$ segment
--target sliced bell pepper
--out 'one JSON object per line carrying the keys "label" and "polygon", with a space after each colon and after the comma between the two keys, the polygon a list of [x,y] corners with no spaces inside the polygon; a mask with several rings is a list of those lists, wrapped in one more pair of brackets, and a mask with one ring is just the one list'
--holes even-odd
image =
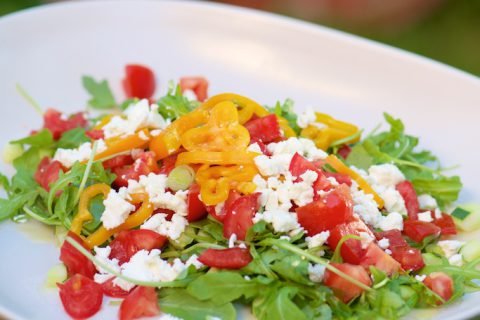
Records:
{"label": "sliced bell pepper", "polygon": [[[148,144],[151,137],[148,129],[143,129],[136,133],[125,137],[117,137],[106,140],[106,150],[95,155],[94,160],[97,160],[109,157],[116,154],[135,149],[141,149],[145,148]],[[147,137],[147,139],[144,138]]]}
{"label": "sliced bell pepper", "polygon": [[365,193],[372,194],[379,208],[383,208],[384,204],[383,200],[374,190],[358,173],[347,166],[340,160],[334,155],[329,155],[326,160],[327,165],[328,164],[339,173],[345,174],[351,177]]}
{"label": "sliced bell pepper", "polygon": [[73,220],[71,226],[70,230],[80,236],[82,230],[83,224],[92,219],[93,217],[89,210],[89,205],[91,200],[97,195],[102,194],[106,199],[111,189],[109,185],[102,183],[97,184],[85,188],[81,195],[78,208],[78,211]]}
{"label": "sliced bell pepper", "polygon": [[198,164],[221,165],[241,165],[254,164],[253,160],[258,154],[258,153],[246,151],[229,151],[221,152],[199,151],[192,151],[188,152],[184,152],[179,154],[177,158],[176,165],[177,166],[184,164]]}
{"label": "sliced bell pepper", "polygon": [[148,194],[141,194],[135,194],[131,195],[132,203],[135,204],[142,203],[139,209],[138,209],[126,219],[124,223],[117,227],[112,229],[107,229],[101,225],[94,233],[87,237],[85,244],[91,248],[98,246],[102,244],[106,241],[113,235],[123,230],[128,230],[139,226],[151,216],[155,207],[149,202]]}

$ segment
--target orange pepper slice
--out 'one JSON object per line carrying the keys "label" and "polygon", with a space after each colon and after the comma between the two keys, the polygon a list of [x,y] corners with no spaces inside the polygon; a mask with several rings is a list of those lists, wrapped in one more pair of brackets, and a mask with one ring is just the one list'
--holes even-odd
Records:
{"label": "orange pepper slice", "polygon": [[326,160],[326,163],[333,167],[337,172],[348,175],[355,181],[356,181],[358,185],[365,193],[372,194],[379,208],[383,208],[384,204],[383,200],[375,191],[358,173],[347,166],[340,160],[334,155],[329,155]]}
{"label": "orange pepper slice", "polygon": [[150,202],[147,194],[131,194],[133,204],[142,203],[141,207],[138,209],[126,219],[124,223],[117,227],[112,229],[107,229],[103,226],[100,226],[96,231],[86,238],[85,242],[88,247],[92,248],[100,245],[107,241],[111,236],[123,230],[128,230],[139,226],[152,215],[154,208]]}
{"label": "orange pepper slice", "polygon": [[91,200],[97,195],[102,194],[106,199],[111,189],[108,185],[103,183],[99,183],[90,186],[84,189],[81,195],[78,208],[78,211],[73,220],[71,226],[70,230],[78,235],[80,235],[84,223],[91,220],[93,217],[89,210],[89,205]]}

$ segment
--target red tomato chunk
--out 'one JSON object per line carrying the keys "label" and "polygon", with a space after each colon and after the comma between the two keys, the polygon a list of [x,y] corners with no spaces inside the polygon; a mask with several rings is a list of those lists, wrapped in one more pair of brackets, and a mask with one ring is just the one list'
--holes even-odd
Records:
{"label": "red tomato chunk", "polygon": [[55,160],[53,161],[48,157],[44,157],[39,164],[34,176],[35,181],[46,190],[49,191],[50,189],[50,184],[51,184],[57,181],[59,176],[60,172],[63,172],[63,168],[60,162]]}
{"label": "red tomato chunk", "polygon": [[168,238],[151,230],[141,229],[135,230],[128,230],[121,231],[111,243],[110,245],[111,251],[109,258],[112,259],[114,258],[118,259],[120,264],[128,262],[134,254],[141,250],[145,250],[149,251],[153,249],[161,249],[166,243]]}
{"label": "red tomato chunk", "polygon": [[419,205],[418,198],[413,186],[410,181],[404,181],[396,185],[396,189],[401,195],[405,203],[408,214],[409,219],[414,220],[418,220]]}
{"label": "red tomato chunk", "polygon": [[123,87],[126,95],[129,98],[150,99],[154,94],[156,85],[155,80],[155,76],[152,70],[145,66],[134,64],[130,64],[125,67],[125,71],[126,75],[122,82]]}
{"label": "red tomato chunk", "polygon": [[[91,279],[92,279],[96,272],[96,268],[92,262],[68,242],[66,240],[62,246],[60,252],[60,259],[65,265],[67,269],[69,277],[78,274],[79,274]],[[69,232],[68,236],[73,239],[80,244],[86,249],[89,250],[80,237],[73,232]]]}
{"label": "red tomato chunk", "polygon": [[72,318],[81,319],[91,317],[99,311],[102,304],[103,296],[102,287],[90,279],[80,274],[76,274],[62,284],[58,284],[60,298],[65,310]]}
{"label": "red tomato chunk", "polygon": [[[349,235],[355,235],[359,236],[361,232],[369,234],[372,238],[374,237],[372,232],[364,222],[360,220],[357,220],[346,223],[343,223],[338,225],[330,231],[330,236],[328,239],[328,244],[331,249],[335,250],[340,241],[344,236]],[[360,264],[365,254],[365,249],[362,248],[361,240],[349,239],[344,242],[341,248],[341,255],[345,262],[353,264]]]}
{"label": "red tomato chunk", "polygon": [[192,184],[189,189],[187,197],[187,208],[188,206],[187,221],[192,222],[197,221],[203,219],[207,214],[206,208],[202,201],[199,198],[200,192],[200,188],[198,184]]}
{"label": "red tomato chunk", "polygon": [[441,230],[439,227],[432,223],[422,221],[414,220],[407,220],[404,224],[404,234],[414,241],[418,243],[422,242],[427,236],[439,237]]}
{"label": "red tomato chunk", "polygon": [[47,129],[51,132],[54,139],[57,140],[61,137],[63,133],[72,129],[79,127],[86,127],[88,123],[84,116],[82,112],[71,115],[69,118],[65,119],[60,112],[54,109],[47,109],[43,117],[44,123],[43,128]]}
{"label": "red tomato chunk", "polygon": [[[447,302],[452,296],[454,291],[454,286],[452,278],[446,274],[442,272],[433,272],[426,277],[424,281],[425,286],[429,288]],[[439,300],[438,305],[443,304]]]}
{"label": "red tomato chunk", "polygon": [[198,101],[202,102],[206,100],[208,96],[208,82],[206,78],[202,77],[181,77],[179,83],[180,87],[183,94],[186,90],[192,90],[196,96]]}
{"label": "red tomato chunk", "polygon": [[[364,290],[349,281],[345,279],[341,276],[327,269],[324,276],[324,284],[328,287],[332,289],[336,297],[338,297],[342,302],[346,303],[362,294]],[[341,264],[335,263],[331,263],[331,265],[346,274],[364,284],[367,286],[371,286],[372,282],[368,274],[362,266],[358,266],[345,263]]]}
{"label": "red tomato chunk", "polygon": [[260,141],[264,143],[269,143],[277,139],[282,137],[279,124],[277,118],[275,114],[271,114],[260,118],[255,119],[247,122],[244,126],[249,131],[251,139],[256,141]]}
{"label": "red tomato chunk", "polygon": [[347,191],[348,187],[341,185],[338,188],[330,192],[323,198],[296,209],[298,221],[303,228],[308,231],[308,235],[311,236],[315,235],[323,231],[331,230],[338,225],[350,221],[353,217],[352,201],[349,194]]}
{"label": "red tomato chunk", "polygon": [[161,312],[158,303],[156,290],[152,287],[148,287],[138,286],[125,298],[120,306],[119,315],[119,320],[130,320],[145,317],[149,317],[157,315]]}
{"label": "red tomato chunk", "polygon": [[376,244],[372,242],[369,245],[364,255],[361,260],[360,264],[366,267],[373,266],[389,275],[397,273],[401,270],[401,266],[396,260],[386,253]]}
{"label": "red tomato chunk", "polygon": [[234,247],[236,248],[220,249],[207,249],[199,256],[198,260],[205,265],[211,267],[222,269],[239,269],[245,267],[253,260],[248,249],[244,248]]}
{"label": "red tomato chunk", "polygon": [[227,209],[223,223],[224,223],[223,230],[223,234],[226,239],[229,239],[232,234],[236,235],[238,240],[244,240],[247,232],[249,228],[253,225],[253,218],[259,207],[259,203],[258,201],[260,194],[258,193],[242,196],[235,200]]}

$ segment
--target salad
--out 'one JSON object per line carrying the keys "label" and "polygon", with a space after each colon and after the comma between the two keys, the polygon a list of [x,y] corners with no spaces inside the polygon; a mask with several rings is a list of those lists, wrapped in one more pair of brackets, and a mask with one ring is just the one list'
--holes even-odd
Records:
{"label": "salad", "polygon": [[3,157],[17,169],[13,177],[0,176],[7,197],[0,200],[0,219],[23,223],[28,220],[37,220],[52,227],[59,241],[61,263],[51,268],[46,281],[57,289],[66,313],[73,318],[89,318],[107,304],[119,304],[119,320],[158,316],[164,319],[236,319],[236,305],[247,305],[257,319],[398,319],[416,308],[434,308],[460,299],[465,293],[479,289],[480,241],[455,241],[457,232],[471,230],[480,225],[480,210],[474,205],[454,205],[462,186],[460,177],[446,175],[433,153],[417,148],[418,138],[406,134],[402,121],[388,114],[383,115],[389,128],[365,133],[355,125],[310,109],[296,114],[291,99],[267,107],[239,94],[227,93],[208,97],[208,81],[201,77],[184,77],[159,98],[153,98],[156,86],[153,70],[141,65],[127,65],[122,83],[127,99],[119,104],[106,83],[85,75],[81,81],[90,96],[88,111],[67,115],[53,109],[43,110],[20,88],[21,92],[43,116],[43,127],[7,145]]}

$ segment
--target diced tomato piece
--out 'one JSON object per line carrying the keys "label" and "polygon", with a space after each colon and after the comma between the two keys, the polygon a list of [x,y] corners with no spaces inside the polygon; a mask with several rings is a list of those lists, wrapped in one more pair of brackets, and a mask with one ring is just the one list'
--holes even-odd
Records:
{"label": "diced tomato piece", "polygon": [[308,231],[308,235],[311,236],[315,235],[323,231],[331,230],[338,225],[348,222],[353,217],[352,200],[350,196],[347,192],[341,191],[347,186],[341,185],[339,187],[329,193],[322,199],[318,200],[296,209],[298,221],[303,228]]}
{"label": "diced tomato piece", "polygon": [[103,167],[106,169],[111,169],[133,164],[134,160],[131,155],[126,154],[128,155],[119,155],[107,160],[103,161]]}
{"label": "diced tomato piece", "polygon": [[455,225],[453,218],[449,215],[445,213],[442,213],[442,217],[433,221],[433,225],[434,224],[441,229],[441,235],[453,235],[457,234],[456,226]]}
{"label": "diced tomato piece", "polygon": [[99,311],[103,300],[103,294],[102,287],[92,280],[80,274],[75,274],[63,284],[57,284],[59,288],[59,295],[65,310],[68,314],[70,316],[75,319],[82,319],[91,317]]}
{"label": "diced tomato piece", "polygon": [[187,220],[191,222],[197,221],[202,219],[208,214],[205,207],[204,203],[199,199],[200,192],[200,188],[198,184],[192,184],[188,191],[187,200],[187,205],[188,209]]}
{"label": "diced tomato piece", "polygon": [[[369,234],[373,238],[374,236],[372,232],[364,222],[360,220],[356,220],[350,222],[339,224],[334,228],[330,231],[330,235],[327,242],[329,246],[332,250],[335,250],[340,241],[344,236],[349,235],[355,235],[359,236],[361,232]],[[341,255],[345,262],[359,265],[365,253],[365,249],[362,248],[361,240],[349,239],[344,242],[341,248]]]}
{"label": "diced tomato piece", "polygon": [[266,116],[252,120],[251,120],[244,124],[245,128],[249,131],[251,139],[253,136],[255,141],[261,140],[264,143],[269,143],[273,141],[278,138],[282,137],[282,135],[276,114],[271,114]]}
{"label": "diced tomato piece", "polygon": [[160,167],[159,173],[168,175],[175,167],[176,160],[178,155],[178,153],[176,154],[174,154],[167,157],[162,160],[162,164]]}
{"label": "diced tomato piece", "polygon": [[46,190],[49,191],[50,189],[50,184],[58,180],[59,174],[64,171],[60,162],[55,160],[53,161],[48,157],[44,157],[40,162],[34,175],[35,181]]}
{"label": "diced tomato piece", "polygon": [[117,298],[123,298],[127,296],[128,296],[129,292],[124,290],[120,287],[114,284],[113,279],[114,281],[115,277],[113,277],[101,284],[102,289],[104,294],[107,296]]}
{"label": "diced tomato piece", "polygon": [[390,249],[398,247],[406,247],[410,246],[408,244],[402,236],[401,232],[397,229],[393,229],[393,230],[378,232],[374,233],[377,240],[381,240],[381,239],[385,238],[389,240],[389,247]]}
{"label": "diced tomato piece", "polygon": [[[426,277],[423,283],[430,289],[441,297],[447,302],[452,297],[454,290],[454,284],[452,278],[448,275],[442,272],[433,272]],[[440,301],[437,304],[439,305],[443,303]]]}
{"label": "diced tomato piece", "polygon": [[432,236],[436,237],[440,235],[441,231],[439,227],[432,223],[416,220],[408,220],[404,222],[404,231],[403,229],[404,234],[414,241],[418,243],[422,242],[424,238],[428,236]]}
{"label": "diced tomato piece", "polygon": [[418,198],[415,189],[410,181],[406,180],[396,185],[396,189],[401,195],[405,203],[405,207],[406,207],[409,219],[414,220],[418,220],[419,205]]}
{"label": "diced tomato piece", "polygon": [[56,110],[52,109],[47,109],[43,117],[44,123],[43,128],[47,129],[51,132],[54,139],[58,140],[64,132],[79,127],[86,127],[88,123],[83,114],[84,113],[77,113],[72,115],[67,119],[62,119],[62,113]]}
{"label": "diced tomato piece", "polygon": [[133,159],[135,160],[133,164],[121,167],[116,167],[111,170],[116,176],[114,183],[116,187],[124,187],[128,186],[128,181],[133,180],[138,181],[141,175],[147,175],[150,173],[158,173],[159,169],[153,152],[142,152],[139,154],[134,156]]}
{"label": "diced tomato piece", "polygon": [[371,242],[367,248],[364,255],[361,260],[360,265],[367,267],[373,266],[389,275],[397,273],[401,270],[401,266],[396,260],[386,253],[375,243]]}
{"label": "diced tomato piece", "polygon": [[242,196],[233,202],[226,210],[226,214],[224,219],[223,234],[225,238],[229,239],[232,234],[235,234],[239,240],[244,240],[247,232],[249,228],[253,225],[253,218],[259,207],[258,199],[261,193],[253,193],[253,194]]}
{"label": "diced tomato piece", "polygon": [[[346,303],[362,294],[364,290],[349,281],[327,269],[325,272],[323,283],[328,287],[331,288],[337,298]],[[371,279],[365,269],[361,266],[353,265],[345,263],[340,264],[336,263],[331,263],[331,265],[346,274],[358,281],[368,286],[372,285]]]}
{"label": "diced tomato piece", "polygon": [[152,70],[146,66],[135,64],[129,64],[131,65],[126,65],[125,70],[126,75],[122,82],[123,88],[127,97],[130,98],[148,99],[152,97],[155,91],[156,84],[155,80],[155,76]]}
{"label": "diced tomato piece", "polygon": [[[96,268],[92,262],[68,242],[64,241],[60,251],[60,259],[65,265],[67,269],[69,277],[75,274],[80,274],[88,278],[93,278],[96,272]],[[68,236],[72,238],[86,249],[89,250],[80,237],[73,232],[69,232]]]}
{"label": "diced tomato piece", "polygon": [[158,303],[156,290],[152,287],[148,287],[138,286],[123,300],[120,306],[119,315],[119,320],[130,320],[145,317],[149,317],[157,315],[161,312]]}
{"label": "diced tomato piece", "polygon": [[208,82],[206,78],[202,77],[181,77],[179,83],[182,93],[186,91],[187,90],[192,90],[195,94],[197,98],[198,101],[202,102],[207,99],[208,95]]}
{"label": "diced tomato piece", "polygon": [[345,144],[345,145],[342,146],[337,152],[343,159],[347,159],[352,150],[350,146]]}
{"label": "diced tomato piece", "polygon": [[405,247],[401,247],[389,248],[392,252],[392,256],[395,260],[399,262],[404,270],[411,271],[416,271],[424,267],[424,263],[422,255],[420,250],[409,246]]}
{"label": "diced tomato piece", "polygon": [[241,197],[240,193],[234,190],[230,190],[229,196],[225,202],[223,208],[218,214],[215,209],[215,206],[206,206],[206,208],[209,214],[213,216],[214,218],[220,222],[223,222],[227,213],[227,212],[231,211],[231,207],[235,201]]}
{"label": "diced tomato piece", "polygon": [[120,264],[122,264],[129,261],[134,254],[141,250],[145,250],[149,251],[153,249],[161,249],[165,244],[168,238],[151,230],[143,229],[138,229],[136,230],[127,230],[121,231],[111,243],[110,245],[111,251],[109,258],[111,259],[115,258],[118,259]]}
{"label": "diced tomato piece", "polygon": [[207,249],[198,257],[198,261],[202,263],[207,266],[222,269],[239,269],[244,267],[248,265],[252,260],[249,250],[245,248],[233,247],[235,248],[219,249]]}
{"label": "diced tomato piece", "polygon": [[328,177],[332,177],[340,184],[345,184],[350,187],[352,185],[352,181],[351,177],[345,174],[329,172],[324,172],[324,174],[328,179]]}
{"label": "diced tomato piece", "polygon": [[[321,191],[327,190],[332,186],[322,171],[313,163],[309,161],[296,152],[294,156],[293,156],[289,166],[289,170],[293,177],[297,179],[294,180],[297,182],[302,180],[300,177],[302,174],[309,170],[316,172],[319,176],[313,185],[313,187],[316,192]],[[318,200],[317,195],[313,200]]]}
{"label": "diced tomato piece", "polygon": [[87,136],[94,140],[104,139],[104,134],[103,130],[97,130],[93,129],[95,130],[90,130],[85,132],[86,136]]}

